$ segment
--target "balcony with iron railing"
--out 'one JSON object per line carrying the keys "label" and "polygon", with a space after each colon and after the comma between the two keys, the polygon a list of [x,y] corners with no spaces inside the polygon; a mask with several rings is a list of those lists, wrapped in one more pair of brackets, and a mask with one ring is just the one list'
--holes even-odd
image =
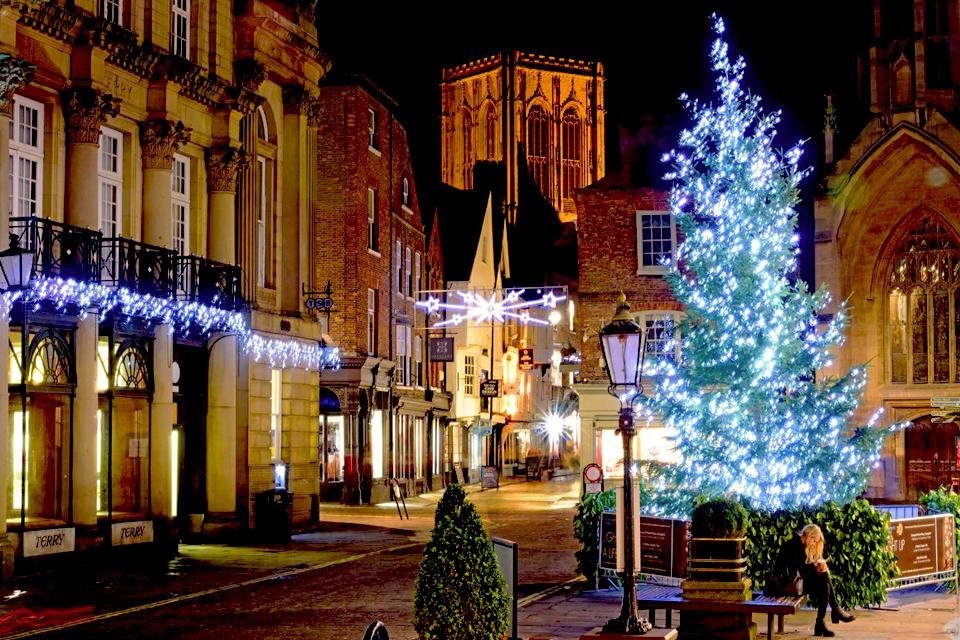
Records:
{"label": "balcony with iron railing", "polygon": [[242,270],[238,267],[191,255],[183,256],[172,250],[120,237],[105,237],[99,232],[44,218],[32,217],[10,217],[10,232],[17,245],[34,253],[32,277],[58,278],[97,283],[110,287],[121,288],[158,298],[173,298],[205,304],[224,309],[241,309],[244,305],[241,288]]}

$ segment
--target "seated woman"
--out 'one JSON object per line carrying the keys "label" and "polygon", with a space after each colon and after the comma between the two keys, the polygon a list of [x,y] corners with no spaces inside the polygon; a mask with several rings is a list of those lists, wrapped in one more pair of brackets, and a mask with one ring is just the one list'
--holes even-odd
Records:
{"label": "seated woman", "polygon": [[814,632],[815,636],[832,637],[836,634],[827,628],[824,621],[827,605],[831,606],[831,618],[834,623],[853,621],[855,616],[843,610],[838,603],[830,576],[828,565],[823,553],[824,545],[824,538],[820,527],[814,524],[807,524],[801,531],[799,535],[784,545],[780,552],[773,576],[792,577],[798,572],[803,582],[803,593],[809,596],[811,604],[817,608],[817,618]]}

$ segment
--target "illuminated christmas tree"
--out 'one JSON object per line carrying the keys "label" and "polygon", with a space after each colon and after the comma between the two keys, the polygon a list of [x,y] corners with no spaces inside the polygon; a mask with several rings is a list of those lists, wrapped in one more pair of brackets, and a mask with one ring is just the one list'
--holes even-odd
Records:
{"label": "illuminated christmas tree", "polygon": [[867,378],[864,367],[855,367],[838,379],[815,373],[832,364],[830,350],[841,342],[846,319],[844,308],[822,323],[817,317],[829,300],[825,288],[811,294],[796,276],[799,237],[797,231],[798,184],[808,172],[798,167],[800,145],[783,152],[773,148],[780,112],[764,113],[759,98],[743,89],[744,60],[730,61],[722,20],[714,16],[715,42],[709,55],[716,78],[716,105],[680,96],[694,123],[680,134],[678,148],[663,158],[673,165],[671,207],[683,240],[666,274],[678,301],[684,305],[686,316],[679,326],[681,359],[649,363],[659,377],[653,397],[641,402],[673,428],[679,461],[655,479],[654,500],[664,512],[685,513],[693,494],[740,496],[758,507],[774,509],[814,505],[830,500],[849,502],[862,491],[888,429],[876,427],[879,412],[858,429],[848,423],[858,404]]}

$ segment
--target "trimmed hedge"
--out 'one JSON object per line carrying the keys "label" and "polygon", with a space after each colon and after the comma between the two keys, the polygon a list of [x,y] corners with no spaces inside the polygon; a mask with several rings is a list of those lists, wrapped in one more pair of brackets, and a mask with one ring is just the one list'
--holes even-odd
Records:
{"label": "trimmed hedge", "polygon": [[749,515],[746,509],[738,501],[727,498],[714,498],[703,502],[694,508],[691,518],[691,537],[696,538],[740,538],[745,535],[749,521]]}
{"label": "trimmed hedge", "polygon": [[[770,512],[747,508],[748,515],[746,552],[749,576],[755,590],[762,590],[775,559],[782,546],[801,530],[806,523],[816,523],[823,529],[826,542],[826,550],[836,591],[842,603],[849,607],[882,604],[886,599],[886,589],[896,572],[895,558],[889,547],[888,515],[874,509],[863,499],[843,506],[830,502],[816,509]],[[593,496],[585,496],[574,519],[574,533],[583,546],[577,553],[577,570],[591,582],[597,570],[597,542],[599,515],[603,510],[614,506],[613,490]],[[960,514],[960,498],[958,496],[956,513]]]}

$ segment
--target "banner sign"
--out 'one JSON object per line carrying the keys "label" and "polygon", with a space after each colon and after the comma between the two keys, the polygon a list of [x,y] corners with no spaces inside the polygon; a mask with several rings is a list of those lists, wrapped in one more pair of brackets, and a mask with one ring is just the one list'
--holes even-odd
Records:
{"label": "banner sign", "polygon": [[111,525],[111,534],[112,544],[115,546],[148,543],[154,541],[154,530],[152,521],[135,521],[131,522],[115,523]]}
{"label": "banner sign", "polygon": [[519,355],[518,368],[521,370],[531,370],[534,365],[534,352],[533,348],[519,348]]}
{"label": "banner sign", "polygon": [[28,531],[23,534],[23,554],[26,557],[46,555],[75,551],[75,528],[64,528]]}
{"label": "banner sign", "polygon": [[454,362],[454,338],[450,337],[444,337],[440,338],[429,338],[429,357],[432,362]]}
{"label": "banner sign", "polygon": [[[668,577],[681,578],[686,577],[687,546],[689,523],[685,521],[642,516],[638,519],[639,539],[639,553],[635,556],[641,573]],[[620,572],[623,568],[622,550],[618,561],[618,539],[617,512],[609,511],[601,514],[599,567]]]}
{"label": "banner sign", "polygon": [[955,569],[955,548],[954,517],[948,513],[915,518],[890,520],[891,550],[895,555],[900,574],[898,580],[924,578],[934,578],[939,574],[946,572],[953,573]]}
{"label": "banner sign", "polygon": [[487,380],[483,380],[480,384],[480,398],[492,398],[499,397],[499,379],[489,379]]}

